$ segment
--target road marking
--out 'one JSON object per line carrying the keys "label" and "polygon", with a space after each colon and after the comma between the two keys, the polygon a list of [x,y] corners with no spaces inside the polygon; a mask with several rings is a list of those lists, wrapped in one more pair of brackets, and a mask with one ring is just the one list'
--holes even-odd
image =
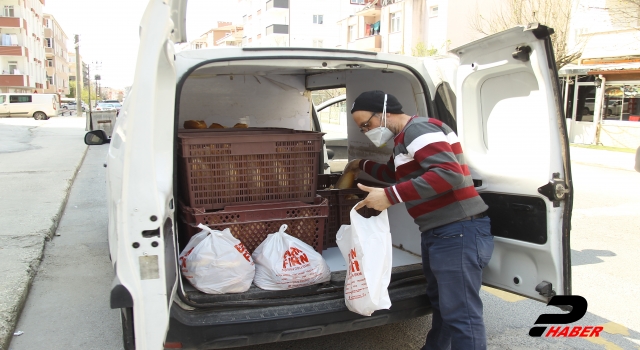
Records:
{"label": "road marking", "polygon": [[584,339],[588,340],[588,341],[598,345],[603,345],[605,350],[623,350],[623,349],[614,343],[608,341],[602,337],[598,337],[587,337],[582,339]]}
{"label": "road marking", "polygon": [[629,336],[629,333],[628,328],[620,324],[614,322],[610,322],[602,325],[604,327],[603,331],[608,333],[611,334],[619,334],[627,336]]}
{"label": "road marking", "polygon": [[508,302],[516,302],[524,300],[528,299],[527,298],[508,292],[503,291],[493,288],[485,286],[481,286],[483,287],[481,289]]}

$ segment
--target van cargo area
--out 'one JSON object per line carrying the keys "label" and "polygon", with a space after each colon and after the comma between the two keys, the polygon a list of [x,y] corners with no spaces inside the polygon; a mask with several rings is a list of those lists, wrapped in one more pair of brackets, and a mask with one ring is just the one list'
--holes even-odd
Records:
{"label": "van cargo area", "polygon": [[[379,64],[344,62],[331,62],[332,69],[324,68],[328,64],[316,59],[307,60],[278,60],[219,62],[208,63],[192,71],[178,86],[178,113],[176,122],[178,151],[176,192],[183,209],[189,201],[198,203],[200,213],[215,213],[234,200],[233,192],[222,187],[212,201],[200,200],[208,195],[195,193],[196,176],[205,177],[210,169],[201,164],[207,160],[196,160],[198,167],[184,159],[186,144],[194,144],[196,135],[222,135],[215,137],[227,146],[222,146],[215,140],[216,156],[221,149],[241,146],[232,143],[234,139],[249,149],[241,152],[258,153],[269,144],[260,143],[251,147],[256,138],[288,140],[289,135],[270,135],[269,128],[293,129],[299,132],[320,132],[321,128],[311,101],[311,90],[323,89],[325,85],[346,87],[348,98],[353,99],[349,94],[350,88],[359,92],[373,88],[382,81],[396,91],[406,91],[409,98],[402,101],[406,114],[418,113],[414,90],[423,90],[417,78],[405,68]],[[339,211],[330,213],[326,225],[332,225],[332,237],[324,237],[322,254],[332,272],[331,282],[284,291],[266,291],[253,285],[246,293],[212,295],[199,292],[183,277],[178,293],[182,302],[190,307],[201,308],[226,309],[295,305],[343,298],[346,264],[335,243],[335,232],[339,227]],[[393,241],[393,270],[390,288],[417,286],[424,289],[425,283],[421,268],[420,245],[420,232],[403,206],[396,206],[388,209]],[[387,162],[392,148],[377,149],[349,122],[349,154],[351,158],[364,158]],[[184,247],[191,235],[199,231],[193,224],[193,215],[179,209],[176,216],[180,248]],[[236,175],[231,181],[251,181],[258,176],[256,172],[233,171],[242,168],[239,157],[218,159],[229,164],[225,169]],[[316,156],[312,169],[322,175],[326,160],[326,149],[321,145],[313,150]],[[204,121],[207,125],[218,124],[228,129],[185,130],[185,121]],[[294,199],[275,196],[273,202],[249,194],[242,197],[250,203],[264,204],[272,203],[273,208],[278,208],[278,202]],[[264,167],[268,169],[284,167],[279,159],[247,165],[248,168]],[[296,166],[303,167],[310,164],[304,155],[298,155]],[[227,130],[239,123],[248,124],[249,129]],[[313,199],[299,192],[305,203],[314,203]],[[320,187],[317,179],[310,183],[314,186],[314,196]],[[251,252],[257,244],[246,244]],[[238,186],[232,182],[227,182],[225,186]],[[258,130],[254,136],[250,135],[252,129]],[[322,236],[329,231],[323,226]],[[222,203],[213,203],[223,196]],[[216,186],[210,182],[205,186]],[[249,190],[242,193],[254,193]]]}
{"label": "van cargo area", "polygon": [[[358,60],[327,60],[309,55],[307,59],[253,59],[230,61],[208,61],[194,67],[187,61],[198,52],[184,52],[176,64],[179,71],[181,63],[189,67],[177,86],[175,131],[174,194],[177,205],[175,216],[179,249],[185,246],[190,236],[198,232],[194,221],[207,223],[209,227],[221,229],[234,220],[242,220],[242,211],[253,210],[249,224],[233,224],[230,231],[237,237],[251,237],[247,230],[259,228],[264,235],[278,231],[280,220],[295,220],[289,233],[300,238],[322,254],[331,271],[330,282],[282,291],[263,290],[253,285],[245,293],[213,295],[198,291],[184,277],[179,279],[176,295],[170,309],[169,328],[165,343],[180,342],[183,348],[196,349],[227,348],[312,337],[383,325],[422,316],[431,313],[421,261],[420,232],[403,205],[388,208],[393,247],[393,267],[388,291],[392,305],[389,310],[379,310],[367,317],[348,311],[344,299],[346,264],[335,242],[335,233],[348,218],[350,209],[366,195],[358,189],[345,190],[350,196],[340,196],[328,187],[339,175],[330,173],[324,139],[316,148],[312,134],[290,142],[291,134],[322,133],[322,128],[311,99],[311,91],[346,87],[346,102],[348,106],[359,93],[366,90],[392,88],[399,95],[406,114],[427,114],[426,84],[411,67]],[[392,153],[392,145],[376,149],[350,120],[345,127],[349,158],[364,158],[386,163]],[[228,142],[206,142],[192,153],[198,160],[185,161],[187,138],[214,133],[224,135]],[[185,130],[185,121],[200,121],[218,128],[211,130]],[[281,143],[250,145],[272,139],[270,132],[280,133],[289,128]],[[230,188],[216,187],[219,182],[202,180],[208,176],[222,178]],[[358,180],[369,184],[377,182],[364,173]],[[238,186],[242,182],[258,182],[259,186]],[[259,129],[263,130],[255,138],[244,136]],[[249,128],[227,130],[243,123]],[[374,215],[373,210],[362,210],[363,215]],[[255,250],[256,241],[244,244]]]}

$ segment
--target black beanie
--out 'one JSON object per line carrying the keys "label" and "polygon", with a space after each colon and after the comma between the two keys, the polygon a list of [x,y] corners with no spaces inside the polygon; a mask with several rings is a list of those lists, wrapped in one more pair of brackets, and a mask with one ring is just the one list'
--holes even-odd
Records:
{"label": "black beanie", "polygon": [[[367,111],[379,113],[383,112],[385,92],[378,90],[362,92],[355,100],[351,110],[351,114],[357,111]],[[398,114],[405,114],[402,110],[402,106],[395,96],[387,93],[387,107],[386,109],[387,113]]]}

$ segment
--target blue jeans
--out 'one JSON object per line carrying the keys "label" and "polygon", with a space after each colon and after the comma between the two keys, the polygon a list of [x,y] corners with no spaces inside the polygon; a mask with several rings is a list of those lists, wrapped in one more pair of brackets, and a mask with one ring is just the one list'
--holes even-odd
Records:
{"label": "blue jeans", "polygon": [[486,336],[483,318],[483,306],[479,293],[482,281],[482,269],[489,263],[493,250],[493,237],[490,231],[490,218],[484,218],[455,222],[422,232],[421,241],[423,269],[428,285],[427,294],[433,307],[432,328],[428,333],[423,350],[448,349],[461,350],[486,349]]}

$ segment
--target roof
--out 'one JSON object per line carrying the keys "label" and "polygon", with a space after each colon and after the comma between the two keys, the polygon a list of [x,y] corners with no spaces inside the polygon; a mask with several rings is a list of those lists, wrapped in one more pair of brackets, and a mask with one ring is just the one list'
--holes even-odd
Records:
{"label": "roof", "polygon": [[569,64],[565,66],[559,70],[559,76],[578,75],[585,75],[590,73],[588,72],[597,71],[599,72],[606,71],[637,70],[640,69],[640,62],[633,62],[629,63],[600,64],[590,65],[581,65]]}

